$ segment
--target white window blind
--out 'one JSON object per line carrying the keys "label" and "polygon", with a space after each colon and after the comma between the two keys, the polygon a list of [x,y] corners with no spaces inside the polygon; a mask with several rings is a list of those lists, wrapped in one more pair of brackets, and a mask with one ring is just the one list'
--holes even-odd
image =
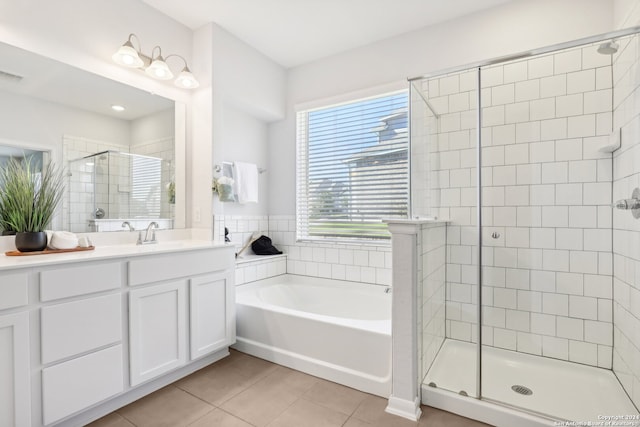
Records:
{"label": "white window blind", "polygon": [[408,209],[408,103],[406,90],[385,95],[317,109],[297,112],[297,228],[299,239],[389,239],[386,225],[380,221],[384,218],[406,218]]}
{"label": "white window blind", "polygon": [[132,217],[155,218],[160,218],[161,206],[161,173],[162,160],[158,158],[135,155],[130,155],[131,177],[131,202],[130,211]]}

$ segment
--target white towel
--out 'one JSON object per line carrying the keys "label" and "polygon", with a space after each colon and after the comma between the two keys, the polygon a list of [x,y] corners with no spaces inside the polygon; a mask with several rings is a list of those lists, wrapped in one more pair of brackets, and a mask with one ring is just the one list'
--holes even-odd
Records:
{"label": "white towel", "polygon": [[234,177],[236,192],[239,203],[258,203],[258,170],[257,165],[250,163],[234,162]]}

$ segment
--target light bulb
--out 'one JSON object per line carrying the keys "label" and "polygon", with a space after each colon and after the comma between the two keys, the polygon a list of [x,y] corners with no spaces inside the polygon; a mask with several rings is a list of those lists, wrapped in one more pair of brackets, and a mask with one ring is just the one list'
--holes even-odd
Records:
{"label": "light bulb", "polygon": [[199,83],[194,76],[187,67],[185,67],[174,82],[176,86],[181,88],[188,89],[193,89],[198,87]]}
{"label": "light bulb", "polygon": [[173,78],[173,74],[164,60],[161,56],[156,57],[152,62],[146,70],[146,73],[152,77],[161,80],[168,80]]}
{"label": "light bulb", "polygon": [[143,66],[143,60],[139,56],[138,52],[135,50],[130,42],[126,42],[123,46],[121,46],[118,50],[112,57],[113,60],[120,65],[133,68],[138,68]]}

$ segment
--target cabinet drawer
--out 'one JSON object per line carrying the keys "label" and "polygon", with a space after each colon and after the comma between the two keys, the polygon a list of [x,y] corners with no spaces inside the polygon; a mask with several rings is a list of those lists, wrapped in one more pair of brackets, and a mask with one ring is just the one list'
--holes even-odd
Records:
{"label": "cabinet drawer", "polygon": [[104,400],[121,392],[124,388],[122,346],[118,345],[99,351],[42,370],[42,378],[43,420],[45,425],[52,423]]}
{"label": "cabinet drawer", "polygon": [[12,273],[10,274],[0,274],[0,310],[22,306],[28,304],[28,280],[27,273]]}
{"label": "cabinet drawer", "polygon": [[121,294],[115,294],[49,306],[41,309],[42,353],[42,363],[46,364],[120,341],[122,337],[122,327]]}
{"label": "cabinet drawer", "polygon": [[233,267],[234,259],[233,248],[225,248],[156,255],[134,259],[129,262],[129,283],[133,286],[148,283],[157,282],[184,277],[219,271]]}
{"label": "cabinet drawer", "polygon": [[89,294],[117,288],[121,287],[122,273],[122,263],[108,263],[106,264],[91,264],[54,270],[49,270],[41,272],[40,277],[40,285],[41,301],[47,301],[54,300],[68,297]]}

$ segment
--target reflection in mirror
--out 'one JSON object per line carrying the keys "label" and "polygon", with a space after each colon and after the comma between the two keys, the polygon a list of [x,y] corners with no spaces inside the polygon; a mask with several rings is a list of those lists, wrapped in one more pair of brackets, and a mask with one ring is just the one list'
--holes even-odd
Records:
{"label": "reflection in mirror", "polygon": [[[54,227],[76,232],[107,231],[123,231],[122,224],[126,220],[136,229],[145,227],[153,220],[165,229],[184,225],[184,194],[176,194],[176,174],[185,169],[176,163],[176,141],[184,142],[184,135],[176,135],[176,129],[182,129],[183,109],[176,109],[175,102],[0,42],[0,164],[10,157],[38,154],[48,161],[49,156],[67,170],[68,179],[60,213]],[[28,150],[34,147],[42,147],[42,151]],[[3,146],[3,140],[12,142]]]}

